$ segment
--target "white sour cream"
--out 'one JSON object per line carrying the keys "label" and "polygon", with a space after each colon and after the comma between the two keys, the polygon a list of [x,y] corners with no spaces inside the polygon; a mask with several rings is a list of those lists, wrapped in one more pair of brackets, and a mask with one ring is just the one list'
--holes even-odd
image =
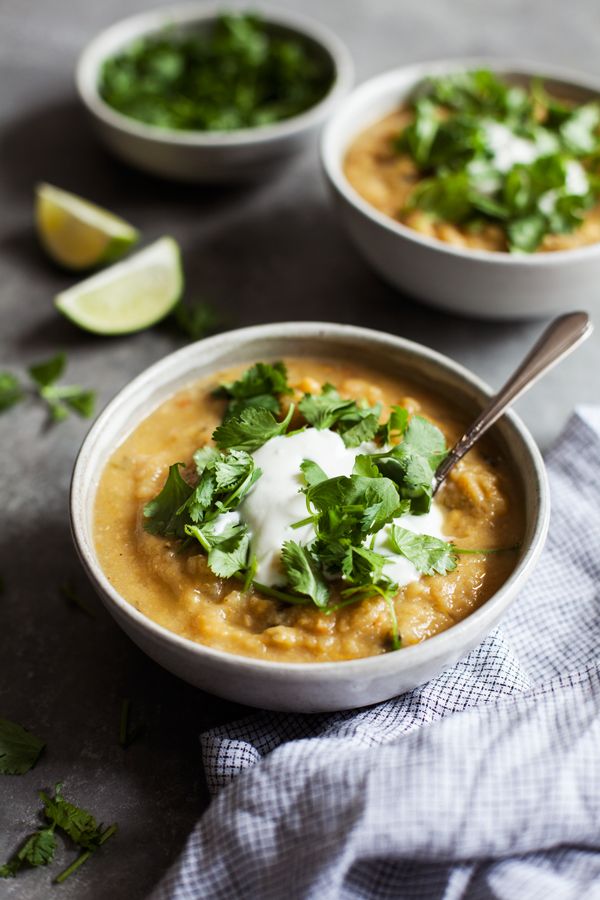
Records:
{"label": "white sour cream", "polygon": [[488,148],[493,156],[492,164],[500,173],[507,173],[515,164],[530,164],[541,155],[541,148],[533,141],[526,139],[514,134],[514,132],[501,123],[491,121],[486,123],[485,129]]}
{"label": "white sour cream", "polygon": [[[256,464],[262,471],[262,475],[239,507],[240,518],[248,524],[251,537],[251,548],[257,559],[256,580],[269,585],[285,585],[286,578],[280,557],[282,544],[290,539],[302,544],[309,543],[315,536],[312,524],[293,529],[292,524],[308,516],[305,497],[300,491],[305,482],[299,466],[305,458],[316,462],[330,478],[351,475],[356,455],[375,450],[371,444],[354,449],[347,449],[338,433],[310,428],[296,434],[272,438],[253,454]],[[375,549],[391,559],[384,571],[392,580],[402,585],[418,580],[420,575],[413,565],[403,557],[394,553],[389,544],[389,526],[378,533],[375,540]],[[435,502],[426,516],[402,516],[395,522],[412,531],[442,537],[442,512]]]}

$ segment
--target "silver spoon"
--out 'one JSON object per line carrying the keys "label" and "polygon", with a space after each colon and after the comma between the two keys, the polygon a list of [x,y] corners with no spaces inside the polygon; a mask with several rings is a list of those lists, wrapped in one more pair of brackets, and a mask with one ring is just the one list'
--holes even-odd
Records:
{"label": "silver spoon", "polygon": [[592,334],[593,326],[586,312],[576,312],[559,316],[547,328],[521,364],[504,385],[481,412],[438,467],[435,474],[433,492],[435,494],[452,468],[471,448],[474,444],[500,417],[511,403],[527,390],[550,369],[570,353]]}

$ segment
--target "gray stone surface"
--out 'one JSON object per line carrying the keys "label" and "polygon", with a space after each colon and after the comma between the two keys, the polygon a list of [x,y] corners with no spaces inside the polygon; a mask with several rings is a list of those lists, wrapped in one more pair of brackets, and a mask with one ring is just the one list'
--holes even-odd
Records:
{"label": "gray stone surface", "polygon": [[[48,265],[36,245],[31,218],[33,184],[43,178],[97,200],[142,227],[146,241],[168,232],[183,246],[190,295],[210,298],[238,325],[293,318],[337,320],[386,329],[429,344],[463,362],[497,386],[540,331],[541,323],[485,324],[440,314],[393,292],[368,270],[341,234],[327,204],[314,151],[273,184],[241,191],[172,186],[132,172],[108,157],[90,135],[72,88],[72,70],[79,49],[96,31],[125,14],[146,7],[146,0],[51,0],[4,3],[0,5],[1,200],[0,205],[0,363],[17,371],[63,347],[69,354],[69,379],[98,388],[101,406],[134,375],[182,343],[166,326],[127,339],[99,339],[79,333],[53,311],[52,295],[72,280]],[[95,600],[74,556],[68,529],[67,496],[71,467],[87,426],[77,418],[49,429],[37,404],[27,402],[0,419],[0,570],[6,585],[0,601],[0,714],[24,723],[47,740],[48,747],[38,766],[24,777],[4,777],[0,782],[0,859],[7,856],[36,822],[37,790],[63,779],[68,793],[108,822],[119,821],[120,835],[57,892],[63,897],[134,899],[144,895],[174,858],[206,801],[196,735],[209,724],[239,715],[240,709],[195,691],[153,665],[124,637]],[[551,5],[540,0],[438,0],[416,3],[405,0],[309,0],[303,3],[285,3],[320,18],[340,33],[355,56],[358,80],[400,63],[452,55],[489,53],[568,65],[600,75],[600,13],[594,0]],[[576,402],[598,402],[598,335],[520,402],[520,411],[544,447],[555,437]],[[17,881],[0,883],[0,895],[12,898],[50,897],[50,871],[26,871]],[[135,714],[146,722],[145,734],[125,752],[116,743],[121,698],[132,698]],[[94,611],[95,619],[67,606],[58,586],[70,578]],[[60,862],[71,862],[72,850],[60,847]]]}

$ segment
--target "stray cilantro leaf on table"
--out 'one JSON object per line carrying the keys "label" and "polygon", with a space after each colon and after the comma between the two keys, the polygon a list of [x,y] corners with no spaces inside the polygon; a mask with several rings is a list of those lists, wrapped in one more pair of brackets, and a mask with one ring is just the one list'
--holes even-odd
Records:
{"label": "stray cilantro leaf on table", "polygon": [[44,742],[18,724],[6,719],[0,719],[0,774],[21,775],[29,771],[35,764],[45,746]]}
{"label": "stray cilantro leaf on table", "polygon": [[220,325],[219,315],[211,304],[199,301],[193,302],[180,300],[173,313],[173,320],[181,332],[192,340],[198,340],[218,330]]}
{"label": "stray cilantro leaf on table", "polygon": [[0,867],[0,878],[13,878],[24,865],[35,867],[48,865],[53,860],[56,849],[55,829],[60,829],[82,851],[72,864],[55,878],[55,883],[61,883],[74,872],[111,837],[118,831],[116,823],[106,827],[98,824],[94,816],[86,810],[65,799],[62,794],[62,784],[57,783],[53,797],[42,790],[39,794],[43,807],[43,815],[50,824],[46,827],[40,828],[28,837],[21,847],[6,864]]}
{"label": "stray cilantro leaf on table", "polygon": [[49,360],[29,367],[29,374],[37,385],[39,396],[47,403],[52,420],[56,422],[61,421],[68,417],[70,410],[82,417],[87,418],[93,416],[95,404],[95,392],[78,386],[56,385],[55,383],[63,374],[66,364],[66,354],[58,353]]}
{"label": "stray cilantro leaf on table", "polygon": [[15,877],[18,871],[24,866],[38,867],[47,865],[53,860],[56,849],[56,838],[53,824],[50,827],[38,830],[30,835],[10,860],[0,867],[0,877],[5,878]]}
{"label": "stray cilantro leaf on table", "polygon": [[17,378],[11,372],[0,372],[0,412],[5,411],[23,399],[24,395],[24,391]]}

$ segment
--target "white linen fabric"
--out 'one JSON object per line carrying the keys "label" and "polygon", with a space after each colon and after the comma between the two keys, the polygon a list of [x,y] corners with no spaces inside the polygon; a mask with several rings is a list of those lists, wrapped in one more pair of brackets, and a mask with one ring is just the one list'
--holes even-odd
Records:
{"label": "white linen fabric", "polygon": [[538,900],[596,900],[600,893],[600,409],[580,409],[547,459],[553,507],[549,538],[535,574],[492,635],[455,666],[418,690],[364,710],[307,716],[261,712],[201,735],[204,768],[214,798],[193,832],[181,856],[152,895],[153,900],[193,900],[207,898],[258,900],[357,900],[361,898],[405,898],[409,900]]}

